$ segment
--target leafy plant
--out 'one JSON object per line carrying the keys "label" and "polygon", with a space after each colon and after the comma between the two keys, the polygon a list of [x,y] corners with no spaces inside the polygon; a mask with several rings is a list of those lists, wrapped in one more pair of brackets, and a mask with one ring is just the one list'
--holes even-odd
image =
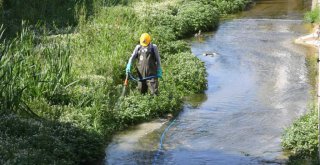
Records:
{"label": "leafy plant", "polygon": [[292,151],[295,155],[300,155],[298,156],[304,157],[313,155],[317,153],[318,137],[318,128],[317,130],[318,122],[317,109],[315,104],[311,107],[311,111],[302,117],[295,121],[291,127],[287,128],[283,136],[282,137],[282,145],[284,149]]}
{"label": "leafy plant", "polygon": [[320,21],[320,8],[318,7],[317,7],[311,11],[307,12],[306,13],[304,16],[304,20],[311,23],[319,23]]}
{"label": "leafy plant", "polygon": [[93,132],[88,132],[73,126],[67,123],[61,123],[42,121],[38,121],[33,119],[20,117],[11,114],[9,115],[0,116],[0,164],[76,164],[93,162],[102,156],[104,148],[103,147],[103,137]]}
{"label": "leafy plant", "polygon": [[197,32],[200,30],[205,31],[210,30],[217,26],[217,25],[219,18],[219,14],[214,6],[210,5],[203,4],[196,1],[192,1],[188,3],[184,3],[180,8],[177,15],[177,19],[182,21],[177,22],[179,23],[177,28],[180,33],[178,36],[183,36],[187,35],[191,33]]}

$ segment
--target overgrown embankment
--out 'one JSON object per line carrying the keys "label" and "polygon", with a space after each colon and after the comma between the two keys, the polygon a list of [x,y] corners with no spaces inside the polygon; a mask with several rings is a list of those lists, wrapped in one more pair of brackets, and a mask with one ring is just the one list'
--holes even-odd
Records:
{"label": "overgrown embankment", "polygon": [[[114,4],[118,3],[127,4],[117,6],[103,5],[102,1],[91,1],[100,4],[87,7],[86,3],[92,2],[87,0],[79,6],[75,5],[69,5],[69,0],[59,4],[64,12],[64,3],[71,7],[71,17],[63,12],[52,13],[50,3],[46,1],[33,1],[29,9],[31,17],[18,12],[19,5],[6,8],[5,12],[16,19],[21,21],[26,17],[28,21],[19,35],[14,39],[6,40],[2,39],[1,48],[0,75],[1,82],[0,117],[0,164],[68,164],[91,163],[103,156],[106,139],[109,139],[114,132],[133,124],[163,116],[168,113],[176,113],[181,109],[184,95],[201,92],[206,88],[206,74],[204,64],[191,54],[190,47],[186,42],[179,40],[196,32],[210,30],[217,26],[221,15],[242,10],[250,0],[196,0],[156,1],[141,2],[115,1]],[[148,32],[153,36],[153,43],[158,45],[162,60],[164,73],[163,78],[160,82],[160,95],[156,97],[138,94],[135,89],[136,84],[130,81],[130,95],[119,101],[126,62],[138,41],[139,37],[142,32]],[[63,26],[69,25],[68,20],[74,21],[74,33],[66,35],[49,35],[48,28],[38,29],[35,19],[48,19],[45,24],[54,25],[53,20],[60,19]],[[1,4],[10,4],[21,3],[21,1],[5,1]],[[92,14],[86,14],[89,10]],[[40,16],[35,13],[44,14]],[[6,24],[6,20],[1,20]]]}
{"label": "overgrown embankment", "polygon": [[[289,158],[288,164],[319,164],[318,151],[318,119],[317,94],[317,87],[320,83],[317,81],[318,75],[317,58],[317,54],[313,55],[307,55],[306,59],[306,63],[308,70],[309,83],[311,84],[312,88],[311,96],[313,96],[307,113],[298,119],[289,127],[286,130],[282,137],[282,145],[284,149],[291,153],[290,160]],[[305,22],[314,23],[317,27],[320,23],[320,12],[319,8],[315,8],[314,10],[306,13],[305,16]]]}
{"label": "overgrown embankment", "polygon": [[36,0],[0,0],[0,21],[4,26],[6,28],[6,32],[5,36],[9,37],[13,37],[17,33],[21,32],[22,28],[21,25],[21,21],[23,20],[29,23],[33,30],[37,32],[42,34],[44,29],[51,34],[65,33],[69,33],[73,31],[75,26],[77,26],[80,22],[80,17],[88,18],[92,16],[103,6],[110,6],[120,4],[129,4],[128,0],[56,0],[52,1]]}

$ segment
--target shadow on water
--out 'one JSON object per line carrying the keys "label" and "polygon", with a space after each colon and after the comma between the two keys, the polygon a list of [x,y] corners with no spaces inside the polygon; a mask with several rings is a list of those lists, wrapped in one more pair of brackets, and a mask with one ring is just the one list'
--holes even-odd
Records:
{"label": "shadow on water", "polygon": [[192,108],[196,108],[198,107],[209,98],[207,96],[205,93],[199,93],[201,94],[196,94],[188,96],[185,98],[186,104],[191,106]]}

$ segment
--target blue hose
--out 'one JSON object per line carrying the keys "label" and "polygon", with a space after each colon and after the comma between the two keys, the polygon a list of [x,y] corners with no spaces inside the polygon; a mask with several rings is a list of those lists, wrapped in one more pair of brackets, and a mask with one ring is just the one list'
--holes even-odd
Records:
{"label": "blue hose", "polygon": [[131,79],[138,82],[139,81],[143,81],[148,80],[154,78],[158,78],[158,76],[156,75],[150,76],[143,78],[139,79],[141,78],[136,78],[130,73],[128,73],[128,74],[130,78]]}
{"label": "blue hose", "polygon": [[160,154],[163,149],[163,142],[166,134],[169,130],[171,126],[172,127],[173,124],[175,123],[176,119],[172,120],[171,122],[166,128],[162,134],[160,139],[159,146],[159,147],[156,154],[155,153],[154,159],[152,164],[155,165],[158,158],[159,158]]}

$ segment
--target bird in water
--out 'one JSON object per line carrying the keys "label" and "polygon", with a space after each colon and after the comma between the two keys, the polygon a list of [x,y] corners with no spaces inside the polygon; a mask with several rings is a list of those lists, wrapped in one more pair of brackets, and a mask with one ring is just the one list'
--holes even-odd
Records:
{"label": "bird in water", "polygon": [[201,30],[199,30],[198,33],[195,34],[194,37],[202,37]]}

